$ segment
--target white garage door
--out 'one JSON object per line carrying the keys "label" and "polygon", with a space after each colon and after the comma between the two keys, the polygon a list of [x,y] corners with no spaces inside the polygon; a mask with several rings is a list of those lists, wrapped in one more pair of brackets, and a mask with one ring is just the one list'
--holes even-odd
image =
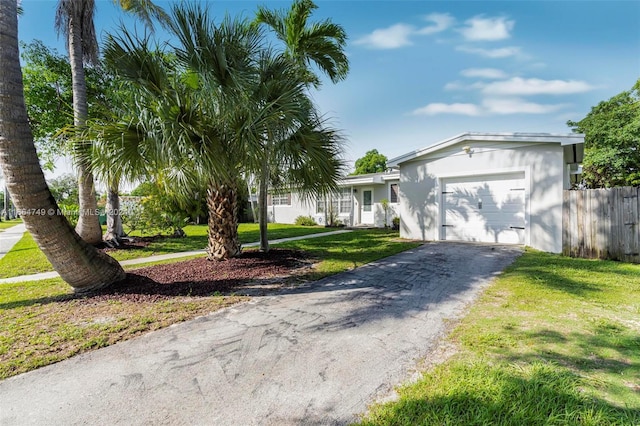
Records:
{"label": "white garage door", "polygon": [[518,173],[484,176],[478,176],[448,179],[443,181],[442,202],[443,209],[442,214],[443,240],[488,242],[514,244],[525,244],[525,197],[524,172]]}

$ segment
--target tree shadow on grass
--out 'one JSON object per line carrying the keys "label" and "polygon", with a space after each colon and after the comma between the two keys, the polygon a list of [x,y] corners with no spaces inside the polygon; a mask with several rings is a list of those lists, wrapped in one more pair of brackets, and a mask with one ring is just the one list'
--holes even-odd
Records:
{"label": "tree shadow on grass", "polygon": [[638,411],[614,406],[604,401],[592,398],[581,392],[582,383],[580,378],[567,369],[548,363],[536,363],[523,367],[498,365],[494,366],[484,362],[471,362],[455,361],[428,374],[416,384],[400,391],[401,399],[396,403],[375,407],[372,415],[362,424],[369,425],[516,425],[582,424],[605,425],[617,424],[622,425],[639,424],[640,415]]}
{"label": "tree shadow on grass", "polygon": [[640,334],[630,329],[625,329],[618,332],[611,332],[610,328],[594,323],[593,332],[572,332],[565,335],[557,331],[545,329],[533,331],[513,331],[512,338],[517,341],[525,342],[532,347],[541,348],[541,351],[521,353],[510,351],[504,352],[503,357],[506,361],[513,363],[531,363],[543,360],[567,367],[576,371],[593,372],[601,372],[618,375],[623,374],[631,380],[636,380],[635,387],[640,389],[640,366],[634,361],[640,352]]}

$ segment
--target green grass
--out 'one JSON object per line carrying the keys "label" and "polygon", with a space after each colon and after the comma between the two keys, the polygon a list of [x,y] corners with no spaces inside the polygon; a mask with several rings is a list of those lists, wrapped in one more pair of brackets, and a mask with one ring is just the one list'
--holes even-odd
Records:
{"label": "green grass", "polygon": [[449,343],[458,348],[458,354],[428,372],[417,382],[400,388],[399,401],[375,406],[362,425],[522,425],[640,425],[640,265],[566,258],[528,249],[483,295],[449,336]]}
{"label": "green grass", "polygon": [[13,219],[8,221],[2,220],[0,223],[0,232],[1,232],[6,229],[22,223],[22,220],[20,219]]}
{"label": "green grass", "polygon": [[23,236],[5,256],[0,261],[0,278],[5,278],[42,272],[47,271],[51,271],[52,267],[44,254],[39,249],[30,234],[27,231]]}
{"label": "green grass", "polygon": [[[248,298],[231,295],[214,294],[204,297],[183,296],[179,297],[123,300],[112,300],[103,297],[75,296],[71,294],[71,288],[59,278],[39,281],[0,285],[0,380],[2,379],[68,358],[76,354],[131,338],[140,334],[209,313]],[[397,233],[380,230],[362,230],[349,233],[287,243],[287,247],[308,250],[319,262],[309,275],[296,276],[286,281],[289,285],[344,271],[379,258],[415,247],[417,243],[397,241]],[[174,260],[158,263],[172,263],[178,261]]]}
{"label": "green grass", "polygon": [[358,230],[348,233],[305,240],[300,240],[278,244],[277,247],[288,248],[302,250],[317,258],[323,260],[314,270],[311,279],[318,279],[324,276],[351,269],[362,265],[418,246],[419,243],[397,240],[397,232],[381,229],[371,229],[369,230]]}
{"label": "green grass", "polygon": [[[189,225],[184,228],[187,238],[166,238],[153,242],[149,246],[138,249],[115,251],[108,254],[120,261],[147,257],[155,255],[184,252],[204,249],[207,245],[207,225]],[[39,249],[30,234],[26,233],[23,237],[10,252],[0,259],[0,278],[6,278],[54,270],[43,253]],[[279,224],[268,224],[268,234],[270,240],[290,237],[307,235],[331,231],[332,229],[321,227],[313,227]],[[240,240],[244,244],[259,241],[259,224],[240,224],[238,231]]]}
{"label": "green grass", "polygon": [[246,297],[213,295],[206,297],[181,297],[134,300],[111,300],[103,298],[74,297],[70,292],[70,287],[59,278],[40,281],[0,285],[0,316],[3,326],[0,330],[0,379],[2,379],[66,359],[77,354],[132,338],[141,334],[204,315],[247,299]]}

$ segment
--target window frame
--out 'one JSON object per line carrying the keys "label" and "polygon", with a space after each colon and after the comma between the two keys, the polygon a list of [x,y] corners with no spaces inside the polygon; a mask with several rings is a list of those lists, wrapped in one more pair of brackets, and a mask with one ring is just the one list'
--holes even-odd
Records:
{"label": "window frame", "polygon": [[[399,183],[390,183],[389,186],[389,200],[390,204],[398,204],[399,202]],[[397,190],[396,188],[395,196],[396,200],[394,202],[393,200],[393,196],[394,192],[392,187],[396,186]]]}
{"label": "window frame", "polygon": [[270,194],[271,196],[271,201],[270,205],[275,206],[290,206],[291,204],[291,193],[289,192],[277,192],[279,193],[274,193]]}

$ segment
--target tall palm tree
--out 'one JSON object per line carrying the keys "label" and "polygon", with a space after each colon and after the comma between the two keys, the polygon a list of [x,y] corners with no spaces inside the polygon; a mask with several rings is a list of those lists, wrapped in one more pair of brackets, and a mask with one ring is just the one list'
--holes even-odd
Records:
{"label": "tall palm tree", "polygon": [[343,170],[343,164],[340,159],[342,138],[337,131],[329,128],[326,121],[320,117],[306,90],[307,80],[289,56],[265,51],[258,63],[259,77],[252,93],[251,102],[255,112],[250,120],[245,126],[252,138],[260,141],[261,146],[252,165],[254,171],[259,178],[259,194],[260,250],[268,252],[266,194],[270,185],[281,189],[292,188],[305,198],[317,197],[324,193],[337,189],[337,181]]}
{"label": "tall palm tree", "polygon": [[[55,27],[59,34],[63,34],[66,40],[72,77],[74,127],[80,129],[84,127],[88,114],[87,91],[84,64],[96,64],[98,60],[98,48],[93,19],[95,8],[95,0],[59,0],[56,11]],[[80,209],[76,231],[87,243],[96,244],[102,240],[102,231],[97,213],[97,201],[93,174],[86,162],[76,161],[79,189],[79,205]]]}
{"label": "tall palm tree", "polygon": [[[98,45],[94,28],[95,0],[59,0],[56,11],[55,27],[59,34],[63,34],[67,42],[72,75],[74,125],[75,129],[82,129],[85,125],[88,113],[87,94],[84,65],[98,63]],[[88,163],[84,161],[77,160],[76,165],[78,173],[80,213],[76,230],[83,239],[92,244],[99,243],[102,239],[102,231],[97,213],[97,203],[94,178]],[[157,6],[150,0],[114,0],[122,9],[135,15],[143,21],[149,28],[153,29],[153,19],[159,20],[162,24],[166,21],[167,16],[163,9]],[[80,147],[87,147],[87,144],[79,144]]]}
{"label": "tall palm tree", "polygon": [[23,95],[22,76],[19,59],[17,33],[17,13],[15,1],[1,1],[0,6],[0,60],[2,66],[0,70],[0,165],[4,172],[7,186],[16,207],[21,212],[25,225],[45,255],[62,278],[78,292],[90,291],[123,279],[125,274],[118,262],[100,252],[82,240],[73,230],[64,216],[58,213],[58,207],[47,186],[37,155],[28,121]]}
{"label": "tall palm tree", "polygon": [[[320,79],[311,69],[312,64],[325,74],[335,83],[346,78],[349,68],[348,58],[344,52],[347,38],[346,33],[343,27],[328,20],[317,23],[308,23],[311,13],[318,8],[312,0],[295,0],[288,11],[273,11],[262,6],[258,8],[255,23],[267,25],[284,44],[284,54],[295,62],[297,71],[306,83],[316,88],[320,87]],[[267,140],[265,150],[268,155],[264,155],[264,163],[259,174],[259,182],[260,190],[258,194],[260,233],[260,251],[269,251],[267,232],[267,191],[269,184],[269,171],[274,164],[282,163],[282,155],[277,153],[275,149],[286,150],[287,138],[279,140]],[[317,191],[316,185],[326,188],[336,188],[335,180],[331,181],[330,173],[326,182],[318,181],[311,187],[313,192]],[[299,189],[304,194],[308,193],[304,189],[303,182],[298,182]]]}
{"label": "tall palm tree", "polygon": [[308,20],[317,6],[312,0],[295,0],[288,11],[281,10],[273,11],[263,6],[258,6],[255,23],[267,25],[284,44],[285,48],[285,54],[294,59],[304,73],[309,83],[319,86],[320,79],[310,70],[312,63],[316,66],[335,83],[346,78],[349,70],[349,62],[344,50],[346,46],[347,36],[343,27],[328,20],[309,24]]}

